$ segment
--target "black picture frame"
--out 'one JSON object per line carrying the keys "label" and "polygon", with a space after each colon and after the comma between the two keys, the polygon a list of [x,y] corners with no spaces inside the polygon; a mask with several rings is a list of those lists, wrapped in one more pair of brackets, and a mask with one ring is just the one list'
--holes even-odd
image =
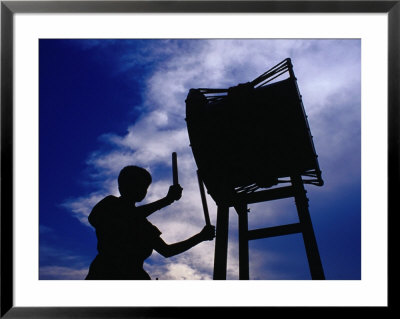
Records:
{"label": "black picture frame", "polygon": [[[79,13],[160,12],[165,13],[182,12],[186,13],[195,12],[217,13],[228,12],[312,13],[388,13],[388,19],[388,160],[388,210],[389,226],[394,227],[389,218],[398,211],[397,189],[399,189],[399,129],[398,125],[400,94],[400,1],[279,1],[274,1],[1,1],[1,282],[1,317],[10,318],[171,318],[190,318],[200,316],[225,316],[229,315],[250,316],[252,311],[268,312],[273,309],[240,307],[236,309],[221,307],[214,308],[206,307],[195,308],[189,307],[125,307],[121,308],[105,307],[14,307],[13,298],[13,157],[13,21],[15,13]],[[322,310],[317,307],[288,307],[280,315],[290,313],[300,316],[307,311]],[[379,307],[378,311],[390,311],[392,304],[392,296],[389,289],[388,307]],[[355,307],[347,307],[346,312],[359,311],[363,309]],[[333,315],[339,308],[331,309],[327,310]],[[371,312],[371,307],[364,310]],[[389,254],[388,266],[391,259]],[[388,235],[392,233],[388,228]]]}

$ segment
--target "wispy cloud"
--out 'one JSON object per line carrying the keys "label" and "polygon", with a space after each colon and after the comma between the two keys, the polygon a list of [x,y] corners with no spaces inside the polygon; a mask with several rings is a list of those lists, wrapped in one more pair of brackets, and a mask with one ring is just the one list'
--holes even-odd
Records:
{"label": "wispy cloud", "polygon": [[87,219],[92,209],[99,201],[105,197],[107,193],[103,190],[95,192],[82,197],[68,199],[63,202],[61,206],[69,211],[82,223],[86,225],[91,227]]}
{"label": "wispy cloud", "polygon": [[86,277],[87,273],[87,268],[75,269],[70,267],[54,266],[43,266],[45,267],[40,267],[40,279],[43,280],[82,280]]}
{"label": "wispy cloud", "polygon": [[56,247],[51,241],[51,239],[58,235],[50,228],[41,226],[40,229],[46,229],[46,238],[41,238],[40,252],[40,261],[44,266],[39,267],[39,280],[50,280],[54,279],[69,280],[67,279],[76,280],[81,280],[85,278],[88,272],[89,256],[82,257],[74,252]]}

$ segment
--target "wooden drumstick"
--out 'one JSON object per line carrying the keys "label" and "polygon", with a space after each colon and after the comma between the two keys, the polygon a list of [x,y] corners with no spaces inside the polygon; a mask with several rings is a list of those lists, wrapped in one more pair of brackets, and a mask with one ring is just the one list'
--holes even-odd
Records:
{"label": "wooden drumstick", "polygon": [[177,154],[178,153],[174,152],[172,154],[172,163],[173,181],[173,185],[177,185],[179,184],[178,177],[177,158]]}
{"label": "wooden drumstick", "polygon": [[206,224],[207,226],[211,225],[210,220],[207,203],[205,193],[204,186],[202,180],[200,176],[199,171],[197,171],[197,174],[200,191],[203,208],[205,219]]}

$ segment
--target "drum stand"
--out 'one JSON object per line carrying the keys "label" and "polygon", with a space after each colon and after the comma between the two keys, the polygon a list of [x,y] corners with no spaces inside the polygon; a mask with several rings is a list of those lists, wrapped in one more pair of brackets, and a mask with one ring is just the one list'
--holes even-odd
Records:
{"label": "drum stand", "polygon": [[[246,194],[238,194],[233,206],[238,214],[239,236],[239,279],[244,280],[249,280],[249,240],[259,239],[292,234],[297,233],[302,233],[310,271],[313,280],[324,280],[325,278],[312,224],[308,208],[308,200],[301,175],[291,176],[291,186],[277,188]],[[258,229],[248,230],[248,204],[280,199],[287,198],[294,197],[299,218],[299,222],[285,225]],[[227,258],[228,234],[229,214],[229,205],[218,205],[217,214],[216,237],[213,280],[226,280]]]}

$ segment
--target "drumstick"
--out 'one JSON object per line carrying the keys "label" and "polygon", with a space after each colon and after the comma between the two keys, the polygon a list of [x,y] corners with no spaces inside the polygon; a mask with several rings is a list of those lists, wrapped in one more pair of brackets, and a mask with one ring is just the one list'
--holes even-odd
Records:
{"label": "drumstick", "polygon": [[200,191],[203,208],[206,225],[208,226],[211,224],[208,210],[207,202],[206,200],[204,186],[202,180],[200,176],[199,171],[197,171],[197,174]]}
{"label": "drumstick", "polygon": [[178,177],[177,158],[177,154],[178,153],[174,152],[172,154],[172,163],[173,181],[173,185],[177,185],[179,184]]}

